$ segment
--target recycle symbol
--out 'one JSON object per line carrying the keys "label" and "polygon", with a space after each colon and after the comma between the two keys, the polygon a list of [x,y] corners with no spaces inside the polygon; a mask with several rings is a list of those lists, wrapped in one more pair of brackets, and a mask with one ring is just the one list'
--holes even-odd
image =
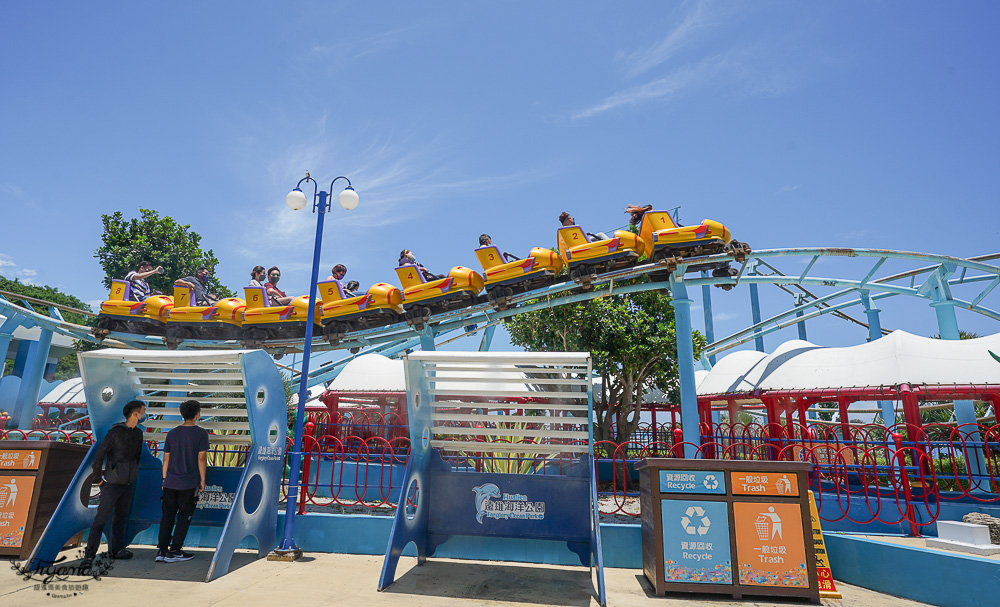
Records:
{"label": "recycle symbol", "polygon": [[681,525],[687,534],[694,535],[696,534],[702,536],[707,534],[711,523],[705,512],[701,507],[695,506],[691,506],[686,509],[685,516],[681,518]]}
{"label": "recycle symbol", "polygon": [[703,482],[705,488],[712,490],[718,488],[718,481],[715,475],[707,475]]}

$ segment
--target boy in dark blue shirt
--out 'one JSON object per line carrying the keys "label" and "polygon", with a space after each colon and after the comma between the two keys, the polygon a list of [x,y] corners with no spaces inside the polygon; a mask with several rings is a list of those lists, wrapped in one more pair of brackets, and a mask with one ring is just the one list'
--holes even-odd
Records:
{"label": "boy in dark blue shirt", "polygon": [[207,431],[196,425],[200,415],[201,406],[197,400],[187,400],[180,405],[180,412],[185,422],[168,432],[164,444],[162,514],[159,531],[157,562],[174,562],[190,560],[194,555],[181,550],[198,500],[198,493],[204,490],[209,440]]}

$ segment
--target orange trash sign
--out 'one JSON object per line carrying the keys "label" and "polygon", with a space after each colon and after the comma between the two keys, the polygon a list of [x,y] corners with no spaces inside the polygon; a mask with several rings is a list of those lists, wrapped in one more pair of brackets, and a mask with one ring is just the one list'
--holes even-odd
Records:
{"label": "orange trash sign", "polygon": [[18,449],[14,450],[0,449],[0,473],[9,470],[37,470],[41,457],[41,450],[28,450]]}
{"label": "orange trash sign", "polygon": [[801,505],[795,503],[761,502],[733,502],[737,555],[739,566],[739,583],[748,585],[809,588],[809,579],[802,527]]}
{"label": "orange trash sign", "polygon": [[789,497],[795,497],[799,495],[799,490],[796,475],[784,473],[775,473],[731,471],[732,491],[734,495],[776,496]]}
{"label": "orange trash sign", "polygon": [[18,548],[23,544],[25,527],[33,493],[35,478],[31,476],[22,476],[4,475],[0,474],[0,547],[11,547]]}

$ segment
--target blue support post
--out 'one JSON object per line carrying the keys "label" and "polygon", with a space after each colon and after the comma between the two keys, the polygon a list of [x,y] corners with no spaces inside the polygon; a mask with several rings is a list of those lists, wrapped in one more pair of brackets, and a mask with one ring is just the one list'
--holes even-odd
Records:
{"label": "blue support post", "polygon": [[[758,325],[761,321],[761,315],[758,290],[756,282],[749,285],[751,305],[752,321],[754,326]],[[764,343],[762,335],[756,335],[754,339],[755,343],[755,349],[760,352],[764,352]],[[753,274],[756,274],[756,264],[755,260],[751,260],[752,267],[748,268],[748,271]]]}
{"label": "blue support post", "polygon": [[[933,272],[919,291],[930,296],[932,300],[931,305],[935,311],[941,339],[956,340],[961,338],[954,307],[955,305],[947,279],[954,271],[953,267],[943,265]],[[962,433],[973,443],[978,443],[982,440],[979,432],[973,400],[953,401],[955,418],[959,426],[969,424],[977,430],[970,432],[968,425]],[[985,478],[989,473],[985,464],[985,455],[981,446],[973,449],[967,448],[966,459],[971,473]]]}
{"label": "blue support post", "polygon": [[[868,341],[870,342],[881,338],[882,334],[879,314],[881,310],[877,308],[873,308],[871,302],[869,290],[862,290],[860,293],[860,298],[865,309],[869,327],[869,334]],[[895,424],[895,411],[892,401],[879,400],[878,405],[881,411],[883,422],[887,428]]]}
{"label": "blue support post", "polygon": [[0,364],[0,377],[3,376],[3,363],[5,363],[7,354],[13,334],[17,327],[21,325],[23,317],[18,314],[11,314],[0,326],[0,354],[4,357]]}
{"label": "blue support post", "polygon": [[479,351],[489,351],[493,337],[494,333],[495,333],[496,325],[490,325],[485,328],[484,332],[479,349]]}
{"label": "blue support post", "polygon": [[22,340],[18,342],[18,347],[15,356],[11,374],[21,378],[23,378],[29,355],[33,348],[32,344],[36,342]]}
{"label": "blue support post", "polygon": [[436,350],[434,339],[435,337],[435,330],[429,325],[425,325],[423,329],[419,331],[420,342],[422,351],[430,352]]}
{"label": "blue support post", "polygon": [[[803,306],[805,295],[801,293],[797,293],[794,297],[794,306],[797,308],[795,314],[796,318],[802,318],[804,314],[801,308]],[[805,321],[800,320],[797,324],[799,339],[803,341],[808,341],[806,330]]]}
{"label": "blue support post", "polygon": [[48,357],[53,336],[53,330],[42,327],[37,342],[31,341],[18,393],[12,413],[13,419],[17,421],[17,428],[24,430],[30,429],[38,401],[43,375]]}
{"label": "blue support post", "polygon": [[671,273],[669,284],[672,296],[672,304],[674,309],[677,350],[677,364],[680,378],[681,414],[682,429],[685,446],[685,458],[694,459],[701,443],[700,428],[695,380],[695,367],[690,307],[693,301],[689,298],[683,278]]}
{"label": "blue support post", "polygon": [[[708,345],[715,341],[714,334],[714,323],[711,296],[711,285],[703,285],[702,287],[705,334]],[[710,365],[714,366],[716,363],[716,355],[713,354],[707,357]],[[702,278],[709,278],[709,272],[707,271],[701,271]]]}

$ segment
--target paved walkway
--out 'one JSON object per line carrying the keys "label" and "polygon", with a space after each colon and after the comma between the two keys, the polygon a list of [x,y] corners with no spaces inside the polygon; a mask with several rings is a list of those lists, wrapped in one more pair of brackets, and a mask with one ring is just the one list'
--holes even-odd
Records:
{"label": "paved walkway", "polygon": [[[584,607],[597,606],[589,573],[581,568],[437,559],[416,568],[416,558],[401,558],[395,583],[383,593],[375,591],[383,557],[331,554],[309,554],[295,564],[254,559],[255,553],[238,551],[229,574],[209,584],[203,582],[212,551],[195,549],[196,559],[182,563],[154,563],[155,549],[135,546],[136,559],[116,562],[106,578],[87,581],[87,590],[49,591],[34,588],[37,582],[21,580],[12,569],[0,572],[0,604],[5,607],[142,605],[147,606],[182,604],[188,607],[226,605],[245,607],[325,605],[425,607],[476,606],[531,606]],[[740,602],[723,596],[670,595],[666,598],[655,597],[640,571],[629,569],[605,569],[609,607],[696,605],[703,607],[722,605],[756,606],[810,604],[786,599],[776,602],[751,598]],[[848,607],[920,607],[918,603],[838,583],[845,599],[841,601],[824,601],[825,605]],[[66,551],[72,559],[79,551]]]}

